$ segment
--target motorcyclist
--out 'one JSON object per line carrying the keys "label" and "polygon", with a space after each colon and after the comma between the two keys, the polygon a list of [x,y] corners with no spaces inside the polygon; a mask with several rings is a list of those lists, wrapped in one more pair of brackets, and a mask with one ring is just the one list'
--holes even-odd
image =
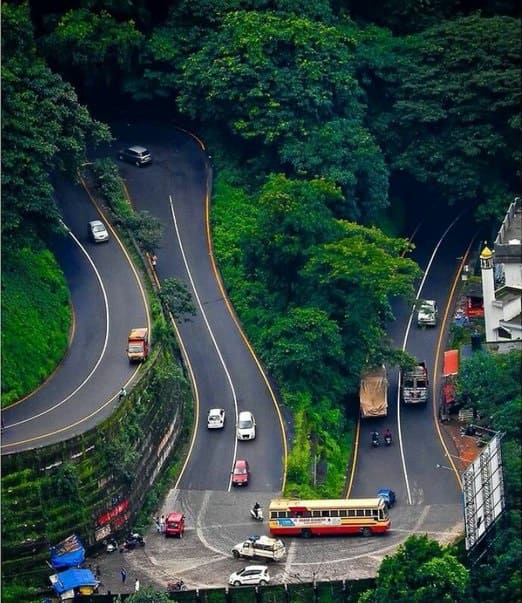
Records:
{"label": "motorcyclist", "polygon": [[379,434],[377,431],[373,431],[375,432],[372,432],[372,444],[377,445],[379,441]]}
{"label": "motorcyclist", "polygon": [[384,438],[385,442],[387,442],[391,443],[392,437],[391,430],[388,428],[387,427],[384,433]]}
{"label": "motorcyclist", "polygon": [[253,512],[256,518],[259,518],[259,511],[261,507],[259,503],[258,504],[257,500],[253,507]]}

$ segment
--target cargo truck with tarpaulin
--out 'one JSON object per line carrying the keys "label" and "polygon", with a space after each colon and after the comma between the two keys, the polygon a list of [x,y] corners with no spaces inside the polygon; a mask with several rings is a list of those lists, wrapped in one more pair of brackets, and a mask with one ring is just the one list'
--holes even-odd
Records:
{"label": "cargo truck with tarpaulin", "polygon": [[387,397],[387,389],[388,385],[387,374],[385,366],[381,366],[368,369],[364,372],[361,378],[359,395],[360,401],[360,414],[361,418],[366,418],[387,416],[387,410],[388,406]]}

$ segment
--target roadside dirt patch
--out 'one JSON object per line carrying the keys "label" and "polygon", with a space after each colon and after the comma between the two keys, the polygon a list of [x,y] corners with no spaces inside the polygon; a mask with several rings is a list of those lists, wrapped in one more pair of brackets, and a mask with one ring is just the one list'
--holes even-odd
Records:
{"label": "roadside dirt patch", "polygon": [[451,420],[441,423],[441,429],[447,446],[458,469],[461,471],[465,470],[478,455],[481,449],[477,443],[477,437],[461,434],[461,427],[465,425],[454,418],[449,419]]}

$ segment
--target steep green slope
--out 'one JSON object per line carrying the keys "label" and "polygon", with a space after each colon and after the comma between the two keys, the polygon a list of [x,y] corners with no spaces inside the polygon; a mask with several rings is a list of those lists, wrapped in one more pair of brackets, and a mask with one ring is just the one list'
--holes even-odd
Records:
{"label": "steep green slope", "polygon": [[19,399],[37,387],[53,370],[66,352],[71,322],[71,311],[69,303],[69,294],[63,274],[50,251],[24,248],[15,254],[11,254],[3,249],[2,270],[2,288],[1,307],[2,333],[1,337],[2,349],[1,365],[2,381],[1,402],[3,407]]}

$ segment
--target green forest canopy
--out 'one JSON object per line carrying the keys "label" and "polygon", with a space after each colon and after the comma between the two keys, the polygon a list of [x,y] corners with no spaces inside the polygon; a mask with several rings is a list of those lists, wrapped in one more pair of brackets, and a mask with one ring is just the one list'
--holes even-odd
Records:
{"label": "green forest canopy", "polygon": [[[91,146],[110,139],[109,127],[91,116],[111,108],[145,102],[207,134],[220,169],[216,185],[214,222],[216,246],[235,306],[289,399],[316,400],[334,416],[357,386],[358,373],[368,357],[401,361],[384,335],[391,316],[390,297],[411,295],[418,268],[403,255],[411,249],[405,240],[384,235],[377,227],[385,210],[428,199],[444,209],[450,205],[475,210],[476,219],[498,222],[516,191],[520,160],[520,23],[515,2],[383,0],[382,7],[357,0],[335,2],[307,0],[185,0],[165,4],[144,0],[78,0],[74,2],[3,2],[2,6],[2,252],[5,257],[21,248],[40,248],[51,227],[60,230],[59,214],[53,196],[52,176],[61,173],[74,178]],[[495,569],[507,585],[520,586],[520,575],[511,570],[521,558],[515,547],[495,550]],[[519,514],[511,517],[507,534],[516,529]],[[493,592],[483,583],[484,602]],[[503,590],[503,600],[521,589]],[[317,366],[328,379],[317,380]],[[507,416],[521,417],[517,406]],[[306,426],[313,428],[313,411]]]}

